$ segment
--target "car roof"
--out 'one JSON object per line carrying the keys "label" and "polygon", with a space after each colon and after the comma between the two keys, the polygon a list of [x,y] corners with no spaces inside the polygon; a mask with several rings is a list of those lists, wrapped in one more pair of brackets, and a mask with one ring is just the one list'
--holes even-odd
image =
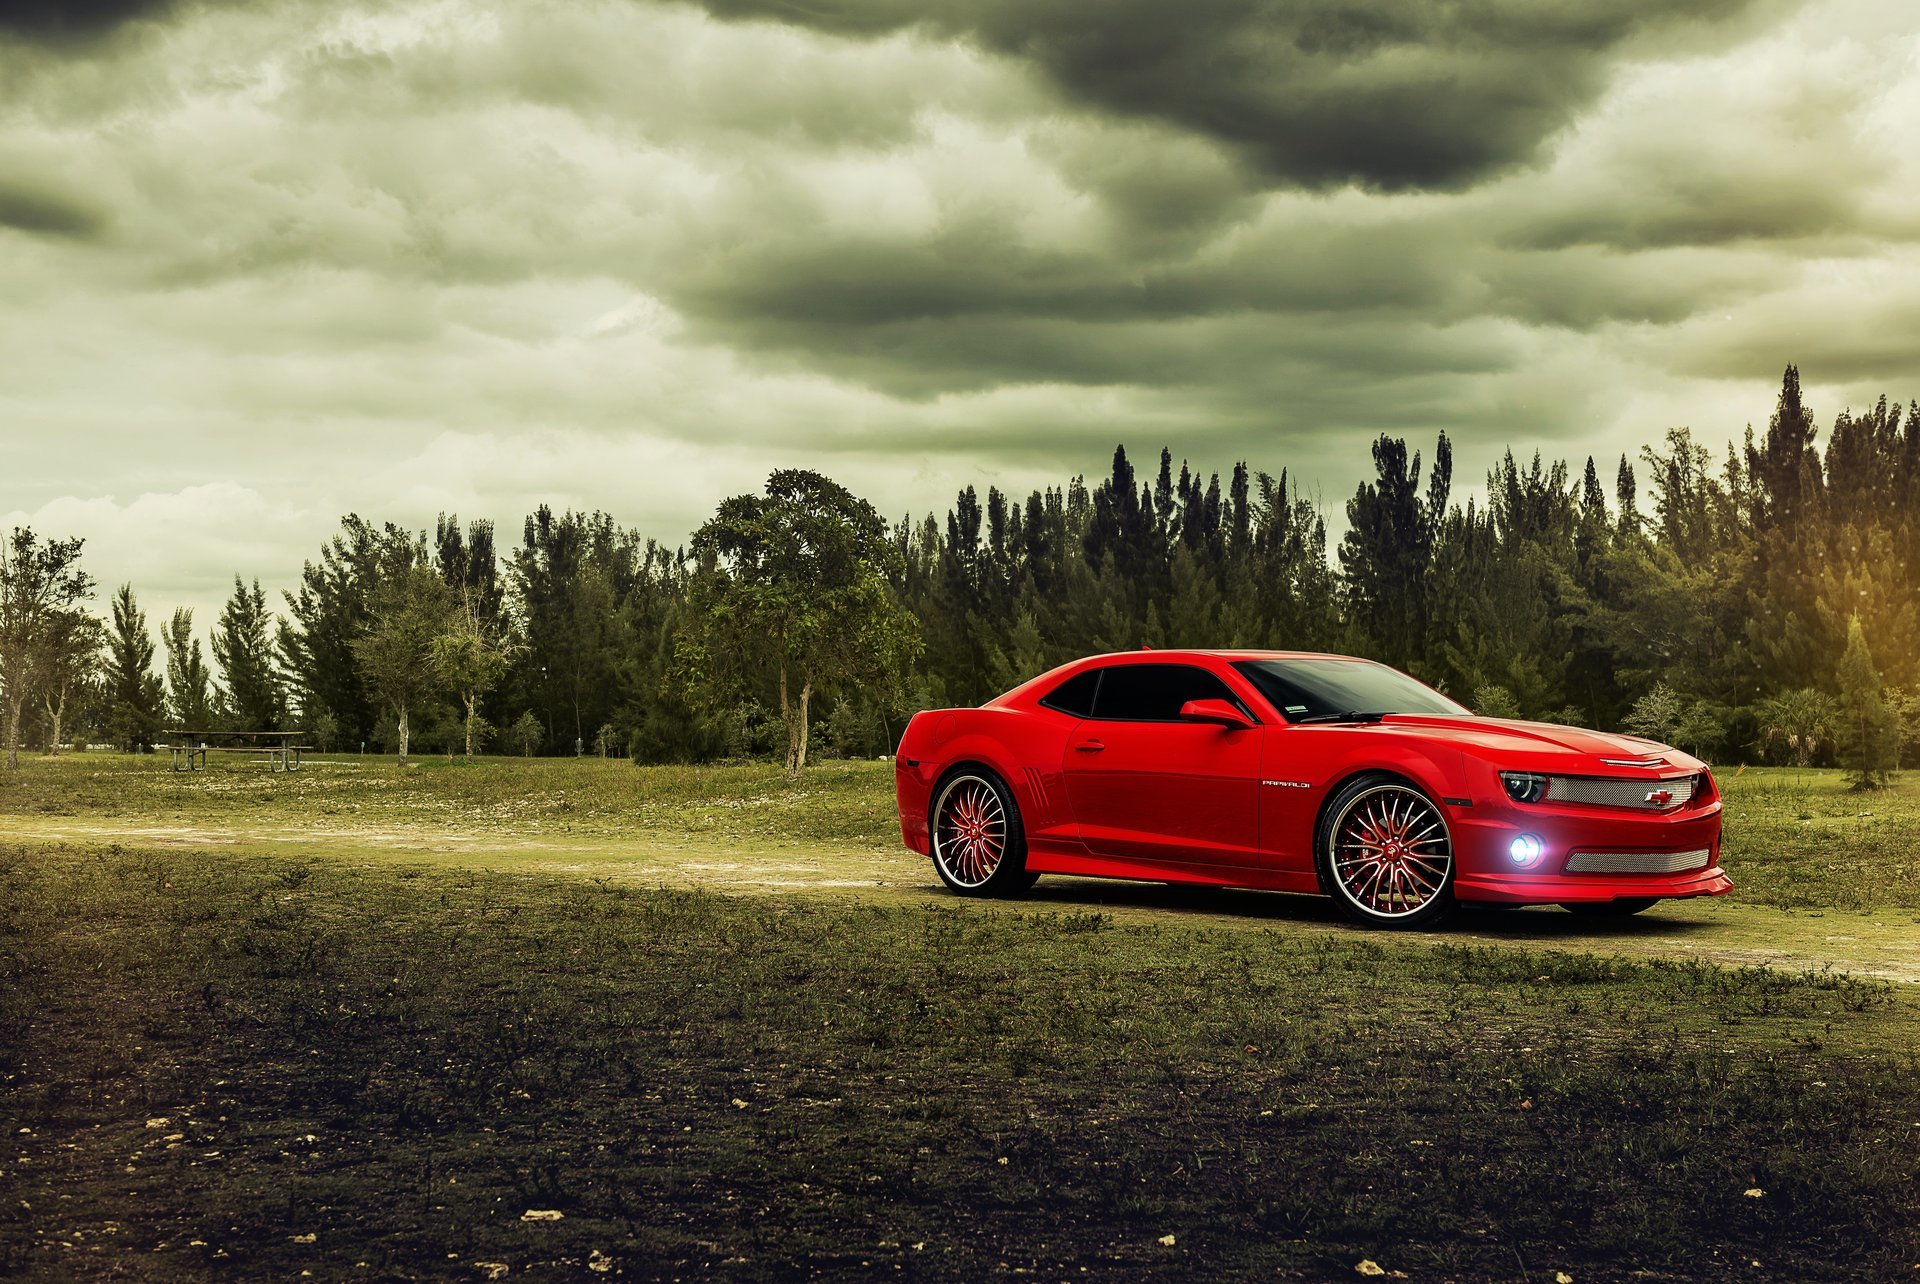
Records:
{"label": "car roof", "polygon": [[1172,649],[1142,648],[1137,650],[1112,652],[1089,656],[1073,662],[1078,665],[1096,661],[1123,660],[1144,661],[1154,659],[1208,658],[1230,660],[1263,659],[1323,659],[1375,663],[1360,657],[1331,653],[1296,651],[1244,649]]}

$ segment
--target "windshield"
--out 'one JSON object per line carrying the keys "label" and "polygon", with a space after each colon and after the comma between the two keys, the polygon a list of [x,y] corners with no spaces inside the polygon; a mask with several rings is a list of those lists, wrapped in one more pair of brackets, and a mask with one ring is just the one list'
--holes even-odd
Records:
{"label": "windshield", "polygon": [[1457,715],[1469,713],[1466,708],[1404,674],[1380,664],[1362,660],[1301,658],[1239,661],[1234,665],[1290,722],[1356,713],[1399,713]]}

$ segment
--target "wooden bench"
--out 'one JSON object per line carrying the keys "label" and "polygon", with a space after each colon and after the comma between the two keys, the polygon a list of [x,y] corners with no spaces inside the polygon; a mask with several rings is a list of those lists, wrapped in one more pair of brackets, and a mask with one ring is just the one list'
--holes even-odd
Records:
{"label": "wooden bench", "polygon": [[[271,772],[291,772],[301,770],[301,754],[312,747],[297,743],[301,732],[228,731],[190,731],[168,731],[171,769],[176,772],[204,770],[210,753],[265,756]],[[242,742],[249,743],[215,743],[219,741]]]}

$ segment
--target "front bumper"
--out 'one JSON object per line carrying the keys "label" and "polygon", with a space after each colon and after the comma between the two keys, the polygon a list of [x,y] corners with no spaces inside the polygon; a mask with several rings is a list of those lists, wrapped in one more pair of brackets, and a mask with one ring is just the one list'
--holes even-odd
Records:
{"label": "front bumper", "polygon": [[[1721,805],[1717,791],[1708,799],[1673,813],[1659,814],[1596,806],[1514,804],[1503,797],[1492,803],[1477,797],[1472,806],[1448,808],[1458,866],[1454,893],[1460,901],[1508,904],[1600,902],[1622,899],[1675,899],[1726,894],[1734,883],[1720,865]],[[1578,853],[1679,853],[1706,851],[1705,865],[1672,873],[1619,873],[1569,872],[1568,861]],[[1532,833],[1542,841],[1543,854],[1536,866],[1517,869],[1510,852],[1515,836]]]}

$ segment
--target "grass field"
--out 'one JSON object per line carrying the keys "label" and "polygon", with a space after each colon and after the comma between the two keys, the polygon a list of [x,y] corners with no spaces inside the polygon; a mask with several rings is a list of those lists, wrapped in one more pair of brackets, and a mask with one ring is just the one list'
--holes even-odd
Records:
{"label": "grass field", "polygon": [[1682,953],[1766,924],[1916,936],[1920,793],[1849,796],[1827,774],[1751,773],[1729,783],[1729,862],[1747,902],[1600,930],[1549,910],[1419,939],[1347,932],[1314,901],[1044,882],[1033,903],[984,907],[935,895],[921,862],[899,852],[881,764],[827,764],[796,785],[763,768],[647,769],[597,762],[496,762],[473,768],[338,760],[293,778],[240,768],[178,778],[151,763],[90,756],[30,765],[0,798],[0,1273],[47,1278],[452,1278],[901,1276],[915,1278],[1352,1277],[1363,1259],[1414,1278],[1920,1278],[1920,1003],[1915,987],[1827,971],[1719,966]]}

